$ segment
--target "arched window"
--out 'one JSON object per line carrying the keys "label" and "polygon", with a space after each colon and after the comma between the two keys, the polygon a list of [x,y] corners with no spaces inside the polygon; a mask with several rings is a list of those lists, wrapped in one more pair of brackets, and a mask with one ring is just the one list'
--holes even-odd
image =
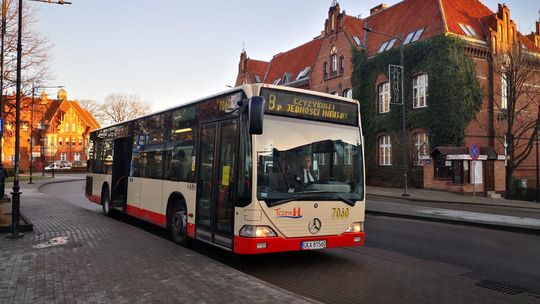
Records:
{"label": "arched window", "polygon": [[391,155],[392,149],[390,136],[388,135],[383,135],[378,138],[379,157],[379,165],[384,166],[391,166]]}
{"label": "arched window", "polygon": [[503,73],[501,77],[501,103],[500,105],[501,109],[507,109],[508,107],[508,86],[507,77],[506,73]]}
{"label": "arched window", "polygon": [[347,89],[343,91],[343,97],[350,98],[352,99],[353,98],[352,95],[352,89]]}
{"label": "arched window", "polygon": [[338,67],[338,63],[337,50],[335,46],[334,45],[331,49],[330,53],[331,71],[331,75],[329,76],[335,76],[337,75]]}
{"label": "arched window", "polygon": [[427,102],[428,80],[428,75],[426,74],[422,74],[415,76],[413,79],[413,108],[418,108],[427,107]]}
{"label": "arched window", "polygon": [[389,82],[383,82],[385,83],[381,83],[378,87],[378,113],[386,113],[390,112],[390,97]]}
{"label": "arched window", "polygon": [[429,146],[427,133],[423,132],[419,132],[414,134],[415,146],[416,156],[415,154],[414,164],[417,166],[423,166],[423,162],[422,161],[428,154],[428,152]]}

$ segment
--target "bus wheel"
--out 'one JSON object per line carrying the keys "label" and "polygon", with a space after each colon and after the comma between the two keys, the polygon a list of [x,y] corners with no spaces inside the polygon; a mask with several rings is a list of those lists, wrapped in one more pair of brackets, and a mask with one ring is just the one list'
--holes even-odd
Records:
{"label": "bus wheel", "polygon": [[102,203],[102,209],[104,214],[108,216],[112,216],[112,212],[111,208],[110,199],[108,188],[106,185],[103,189],[101,197]]}
{"label": "bus wheel", "polygon": [[187,245],[189,240],[187,233],[187,214],[186,209],[184,205],[180,203],[176,203],[169,214],[170,218],[170,229],[172,240],[176,243],[183,245]]}

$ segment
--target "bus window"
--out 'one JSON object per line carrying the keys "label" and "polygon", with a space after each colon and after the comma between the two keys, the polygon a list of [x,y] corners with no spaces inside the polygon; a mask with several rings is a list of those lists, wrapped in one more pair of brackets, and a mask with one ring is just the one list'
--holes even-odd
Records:
{"label": "bus window", "polygon": [[167,162],[169,164],[165,167],[168,169],[167,175],[169,180],[178,181],[194,181],[194,168],[192,165],[192,159],[195,155],[194,142],[196,132],[195,111],[195,107],[189,107],[187,108],[179,109],[171,113],[171,135],[167,145]]}

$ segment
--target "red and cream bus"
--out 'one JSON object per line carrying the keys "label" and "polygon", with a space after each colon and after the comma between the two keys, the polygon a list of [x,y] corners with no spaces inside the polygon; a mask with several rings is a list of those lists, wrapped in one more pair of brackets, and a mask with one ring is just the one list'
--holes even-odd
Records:
{"label": "red and cream bus", "polygon": [[104,213],[121,212],[143,219],[169,229],[174,242],[184,244],[193,238],[241,254],[250,254],[364,245],[365,194],[363,144],[358,102],[337,96],[291,88],[262,84],[241,86],[219,94],[160,112],[100,129],[91,133],[91,144],[86,181],[86,197],[91,201],[101,205]]}

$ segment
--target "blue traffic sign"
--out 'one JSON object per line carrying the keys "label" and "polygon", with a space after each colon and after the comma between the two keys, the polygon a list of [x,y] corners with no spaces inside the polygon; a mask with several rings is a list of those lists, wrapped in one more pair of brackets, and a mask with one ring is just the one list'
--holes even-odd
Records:
{"label": "blue traffic sign", "polygon": [[0,134],[3,134],[4,132],[4,119],[0,117]]}
{"label": "blue traffic sign", "polygon": [[473,143],[469,145],[469,153],[472,160],[477,160],[479,158],[480,154],[480,149],[477,144]]}

